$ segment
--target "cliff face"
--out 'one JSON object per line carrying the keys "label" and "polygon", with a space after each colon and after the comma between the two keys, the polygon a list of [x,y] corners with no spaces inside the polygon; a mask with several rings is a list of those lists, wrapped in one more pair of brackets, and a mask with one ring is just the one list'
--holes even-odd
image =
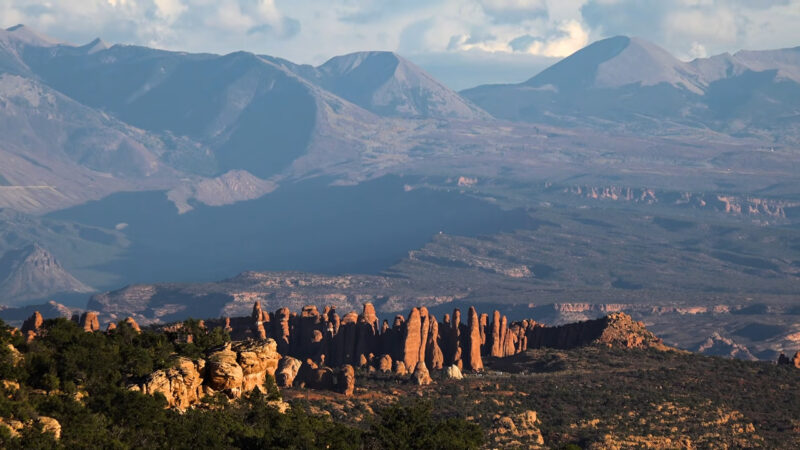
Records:
{"label": "cliff face", "polygon": [[663,349],[667,348],[660,339],[647,330],[641,322],[634,321],[630,316],[624,313],[613,313],[603,318],[553,327],[534,326],[527,331],[528,340],[527,344],[531,348],[549,347],[553,348],[568,349],[591,344],[596,344],[610,347],[633,348],[652,348]]}

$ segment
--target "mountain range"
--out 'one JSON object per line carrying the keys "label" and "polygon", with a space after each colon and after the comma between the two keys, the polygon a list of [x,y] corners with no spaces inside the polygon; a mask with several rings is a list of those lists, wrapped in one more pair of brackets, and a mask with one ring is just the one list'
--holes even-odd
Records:
{"label": "mountain range", "polygon": [[[800,260],[798,173],[800,162],[800,48],[727,54],[685,62],[643,39],[619,36],[595,42],[524,82],[452,91],[407,59],[390,52],[362,52],[338,56],[317,67],[254,53],[197,54],[93,41],[84,45],[64,44],[21,25],[0,31],[0,285],[4,305],[23,305],[55,298],[83,308],[88,290],[104,291],[135,283],[202,282],[231,278],[246,270],[315,272],[426,280],[426,287],[409,298],[487,300],[502,294],[504,303],[532,304],[529,295],[546,297],[548,303],[587,301],[625,298],[626,303],[667,300],[660,287],[678,285],[682,301],[712,302],[725,295],[738,308],[749,295],[769,295],[779,303],[797,277]],[[722,278],[708,281],[664,266],[682,261],[685,266],[710,268]],[[212,310],[219,301],[201,286],[189,288],[211,303],[198,310]],[[154,302],[176,313],[187,310],[168,295]],[[397,300],[378,291],[375,300],[389,311]],[[440,277],[455,273],[467,283],[442,285]],[[612,253],[626,262],[611,268],[605,261]],[[424,251],[437,235],[435,256]],[[326,287],[325,299],[342,293]],[[642,264],[636,252],[650,255]]]}
{"label": "mountain range", "polygon": [[766,51],[743,51],[685,62],[679,60],[660,47],[641,39],[618,36],[596,42],[566,58],[523,83],[512,85],[488,85],[466,90],[461,93],[497,118],[567,125],[608,126],[654,133],[668,131],[672,122],[695,128],[707,128],[733,135],[765,137],[777,143],[797,144],[800,113],[800,47]]}

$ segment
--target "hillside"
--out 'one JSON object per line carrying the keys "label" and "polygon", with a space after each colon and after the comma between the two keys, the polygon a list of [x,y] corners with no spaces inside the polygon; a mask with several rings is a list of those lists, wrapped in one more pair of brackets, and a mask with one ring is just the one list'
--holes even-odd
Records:
{"label": "hillside", "polygon": [[679,60],[660,47],[639,38],[618,36],[596,42],[580,50],[523,83],[515,85],[486,85],[463,91],[463,95],[496,117],[505,119],[577,126],[606,127],[611,123],[617,129],[630,132],[658,135],[671,134],[682,128],[707,129],[738,136],[759,136],[790,145],[797,142],[800,135],[794,119],[798,113],[797,105],[800,98],[800,61],[797,48],[765,51],[744,51],[685,62]]}
{"label": "hillside", "polygon": [[[779,447],[797,445],[798,369],[790,364],[759,363],[707,357],[661,348],[626,344],[653,335],[623,316],[604,318],[601,335],[617,336],[609,342],[589,340],[563,349],[529,349],[502,356],[486,355],[484,368],[475,369],[472,352],[463,353],[463,371],[457,363],[440,370],[419,362],[412,374],[396,370],[401,364],[388,365],[372,354],[353,365],[334,366],[333,358],[313,356],[304,362],[289,356],[316,342],[319,331],[334,332],[334,341],[360,352],[374,315],[368,307],[356,318],[345,317],[334,326],[309,310],[282,319],[255,308],[251,317],[231,319],[229,324],[188,321],[157,329],[141,329],[129,319],[115,323],[104,333],[90,313],[81,317],[79,323],[63,320],[27,323],[29,340],[5,327],[0,328],[3,350],[0,368],[4,381],[0,422],[0,440],[6,448],[70,447],[78,444],[136,446],[329,446],[337,448],[383,447],[409,440],[439,448],[547,448],[571,445],[583,448],[637,447],[691,448],[717,445]],[[425,342],[411,331],[428,323],[416,308],[401,325],[403,359],[413,356]],[[229,341],[241,322],[251,332],[264,329],[265,321],[273,338]],[[466,323],[466,342],[481,343],[476,318]],[[485,340],[490,353],[495,339],[496,314]],[[596,323],[570,324],[592,330]],[[441,328],[444,337],[451,335],[447,326]],[[385,329],[380,335],[395,336]]]}

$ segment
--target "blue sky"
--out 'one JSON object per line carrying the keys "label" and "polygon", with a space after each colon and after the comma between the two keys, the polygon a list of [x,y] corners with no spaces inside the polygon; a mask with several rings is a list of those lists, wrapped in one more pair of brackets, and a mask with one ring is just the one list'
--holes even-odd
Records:
{"label": "blue sky", "polygon": [[743,48],[760,49],[800,46],[800,0],[296,0],[0,0],[0,26],[9,27],[21,22],[57,39],[81,44],[100,36],[109,43],[133,43],[168,49],[222,53],[243,50],[283,57],[299,63],[319,64],[336,55],[362,50],[395,50],[423,67],[455,89],[460,89],[482,83],[523,81],[548,65],[595,40],[618,34],[638,36],[653,41],[684,60]]}

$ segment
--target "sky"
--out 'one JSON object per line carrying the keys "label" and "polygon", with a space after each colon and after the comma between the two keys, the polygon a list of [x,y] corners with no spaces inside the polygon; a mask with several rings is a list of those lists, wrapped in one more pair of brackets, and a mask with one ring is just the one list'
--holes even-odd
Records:
{"label": "sky", "polygon": [[109,43],[137,44],[173,50],[221,53],[243,50],[286,58],[295,62],[319,65],[332,56],[363,50],[393,50],[416,63],[456,90],[487,83],[524,81],[551,64],[598,39],[621,34],[649,39],[684,60],[743,49],[768,49],[800,46],[800,0],[0,0],[0,26],[5,28],[22,23],[61,41],[82,44],[99,37]]}

